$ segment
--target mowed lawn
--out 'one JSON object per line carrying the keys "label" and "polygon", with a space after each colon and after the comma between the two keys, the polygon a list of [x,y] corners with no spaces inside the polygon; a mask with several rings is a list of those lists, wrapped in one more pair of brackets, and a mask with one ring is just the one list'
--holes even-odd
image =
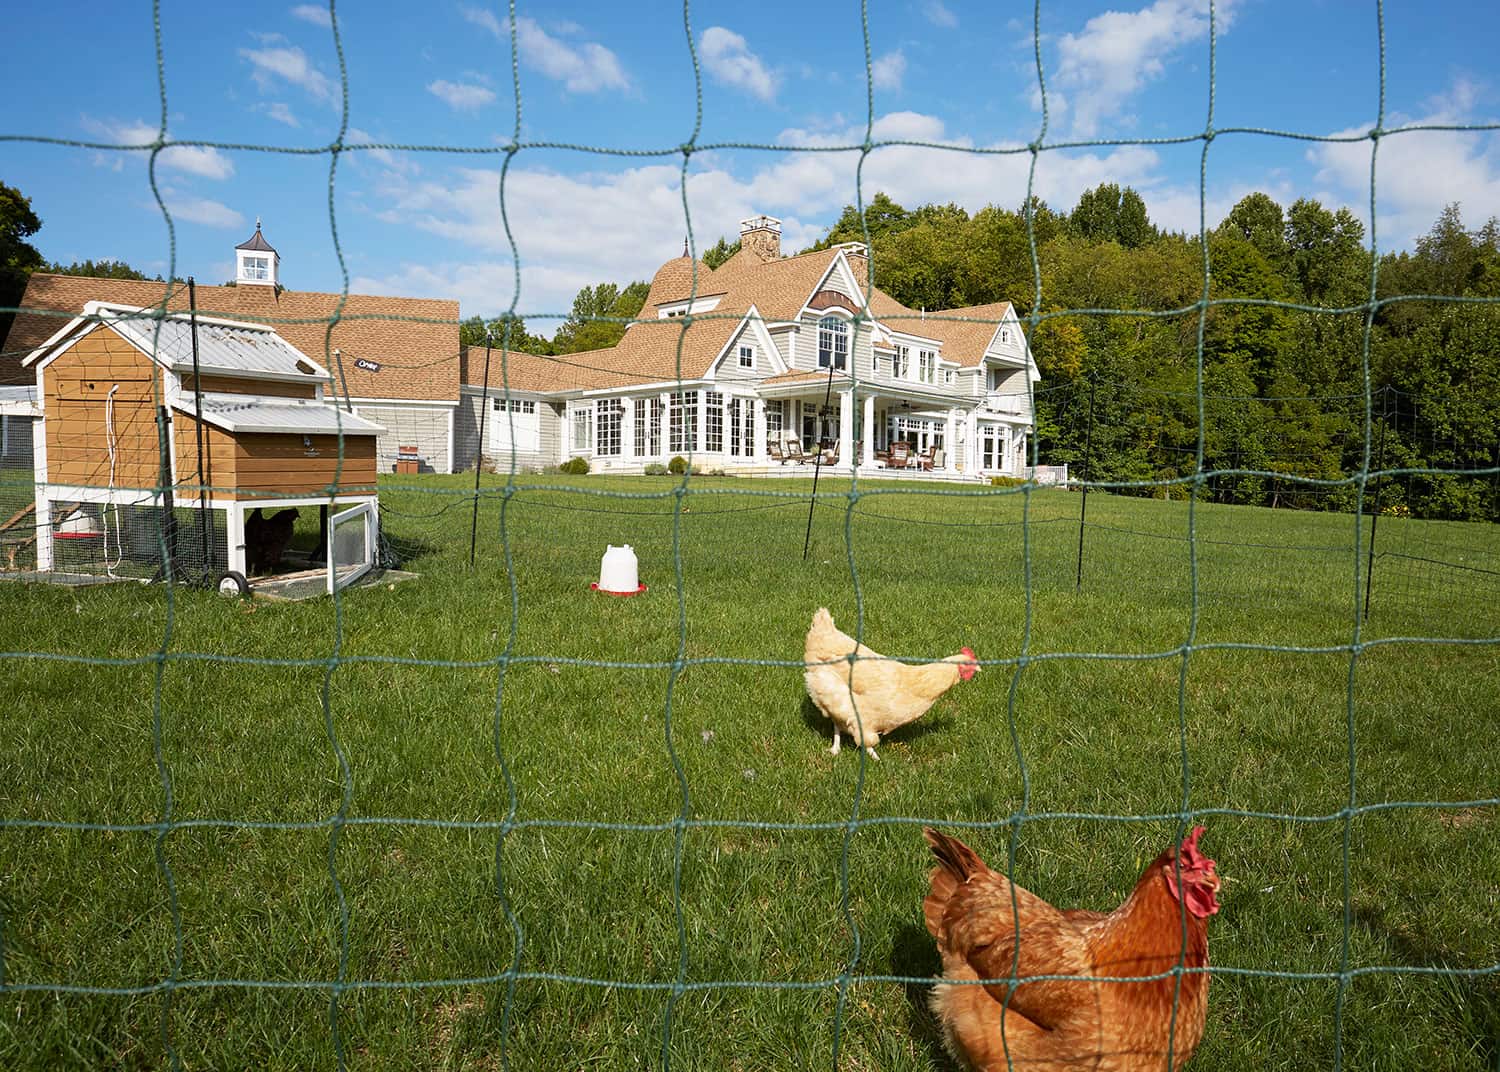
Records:
{"label": "mowed lawn", "polygon": [[[0,1068],[122,1068],[389,1069],[950,1069],[924,999],[938,960],[920,919],[929,863],[920,822],[947,825],[1002,868],[1015,818],[1017,879],[1058,905],[1112,909],[1177,829],[1180,809],[1199,813],[1226,884],[1210,932],[1214,968],[1207,1035],[1191,1069],[1407,1068],[1493,1070],[1500,1056],[1500,632],[1491,573],[1434,567],[1461,549],[1471,567],[1500,557],[1497,527],[1382,519],[1379,539],[1405,556],[1377,558],[1371,613],[1352,652],[1364,569],[1351,516],[1220,507],[1188,504],[1090,494],[1082,585],[1076,588],[1079,494],[914,487],[823,481],[804,562],[808,484],[778,481],[602,477],[486,480],[472,570],[470,476],[394,480],[382,490],[386,531],[421,579],[298,604],[239,603],[187,588],[0,585],[6,718],[0,720]],[[878,762],[828,754],[830,728],[805,699],[799,662],[809,615],[822,604],[884,654],[922,661],[972,646],[988,666],[882,745]],[[620,600],[589,591],[606,544],[633,544],[648,593]]]}

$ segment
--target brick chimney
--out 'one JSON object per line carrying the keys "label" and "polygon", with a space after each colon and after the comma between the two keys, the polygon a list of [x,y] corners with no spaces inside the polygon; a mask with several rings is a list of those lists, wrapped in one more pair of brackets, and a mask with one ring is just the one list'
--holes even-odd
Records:
{"label": "brick chimney", "polygon": [[751,251],[764,260],[772,260],[780,257],[780,241],[782,221],[776,218],[765,215],[761,215],[740,221],[740,241],[743,248]]}

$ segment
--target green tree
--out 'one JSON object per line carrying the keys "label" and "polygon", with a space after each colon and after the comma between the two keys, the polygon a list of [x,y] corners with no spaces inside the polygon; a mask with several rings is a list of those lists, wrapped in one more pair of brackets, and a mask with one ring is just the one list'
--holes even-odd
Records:
{"label": "green tree", "polygon": [[[486,322],[476,314],[460,323],[460,341],[462,345],[473,347],[483,347],[488,343],[496,351],[507,345],[510,351],[547,356],[553,352],[551,342],[544,338],[529,334],[522,318],[503,315]],[[506,329],[508,323],[510,331],[507,338]]]}
{"label": "green tree", "polygon": [[40,253],[27,240],[41,228],[41,220],[33,210],[29,199],[16,189],[0,182],[0,340],[8,334],[13,314],[7,310],[19,306],[29,274],[43,263]]}
{"label": "green tree", "polygon": [[1265,194],[1256,192],[1245,196],[1236,204],[1216,230],[1219,235],[1238,238],[1251,244],[1273,265],[1283,265],[1286,254],[1286,223],[1281,205]]}
{"label": "green tree", "polygon": [[732,244],[724,237],[720,237],[717,243],[703,253],[701,259],[710,269],[717,269],[725,263],[741,249],[741,241],[737,239]]}
{"label": "green tree", "polygon": [[628,326],[627,322],[639,314],[649,291],[649,284],[638,280],[622,289],[615,283],[602,283],[582,288],[575,297],[570,316],[558,329],[553,339],[553,354],[566,354],[611,347],[617,344]]}
{"label": "green tree", "polygon": [[1068,226],[1074,234],[1091,241],[1114,241],[1127,248],[1137,248],[1152,240],[1157,233],[1150,223],[1143,199],[1130,187],[1121,188],[1109,182],[1084,192],[1068,220]]}
{"label": "green tree", "polygon": [[73,262],[67,265],[51,262],[44,265],[41,270],[49,273],[61,275],[146,281],[162,281],[160,274],[148,276],[122,261],[108,259],[99,261],[89,259]]}

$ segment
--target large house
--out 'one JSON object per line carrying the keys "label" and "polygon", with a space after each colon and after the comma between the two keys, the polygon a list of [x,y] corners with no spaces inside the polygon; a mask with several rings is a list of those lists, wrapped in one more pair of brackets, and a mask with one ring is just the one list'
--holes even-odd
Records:
{"label": "large house", "polygon": [[740,250],[716,270],[685,255],[667,262],[656,272],[639,318],[613,348],[551,357],[469,348],[463,354],[457,449],[461,466],[475,459],[500,470],[534,468],[583,456],[594,470],[630,472],[683,455],[697,465],[741,472],[790,472],[782,464],[815,457],[839,469],[878,469],[902,463],[901,443],[928,472],[968,478],[1024,474],[1031,419],[1030,385],[1039,375],[1017,316],[1009,302],[949,310],[912,310],[869,283],[869,257],[862,243],[848,243],[818,252],[781,256],[781,221],[763,215],[742,222]]}
{"label": "large house", "polygon": [[[327,389],[358,416],[383,429],[375,441],[377,470],[391,473],[401,447],[415,447],[422,469],[448,473],[465,466],[455,455],[456,414],[460,404],[458,301],[296,291],[280,284],[280,257],[264,237],[258,220],[254,235],[235,249],[236,275],[232,284],[196,286],[196,309],[201,316],[269,326],[291,346],[329,370],[333,378]],[[0,382],[35,388],[36,373],[21,362],[92,303],[143,308],[160,307],[168,289],[167,309],[176,313],[189,310],[188,284],[39,274],[32,274],[0,359]],[[7,457],[29,447],[29,436],[9,434],[12,426],[28,419],[14,400],[5,403],[9,417],[3,429]]]}

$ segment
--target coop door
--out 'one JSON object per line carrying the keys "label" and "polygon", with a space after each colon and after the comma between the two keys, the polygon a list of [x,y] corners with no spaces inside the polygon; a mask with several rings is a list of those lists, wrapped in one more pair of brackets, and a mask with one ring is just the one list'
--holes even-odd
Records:
{"label": "coop door", "polygon": [[329,518],[327,551],[328,589],[330,594],[349,585],[373,568],[377,543],[378,514],[374,503],[367,503],[333,515]]}

